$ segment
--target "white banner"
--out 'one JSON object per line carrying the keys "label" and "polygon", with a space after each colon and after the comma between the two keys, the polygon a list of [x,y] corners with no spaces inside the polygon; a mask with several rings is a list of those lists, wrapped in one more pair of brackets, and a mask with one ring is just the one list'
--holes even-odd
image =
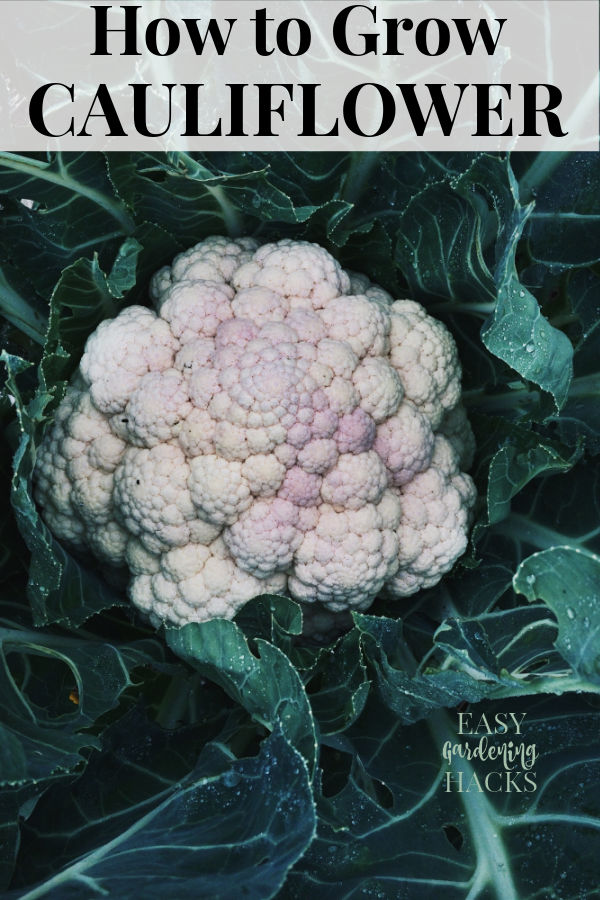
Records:
{"label": "white banner", "polygon": [[0,149],[14,151],[61,150],[387,150],[598,150],[598,3],[593,0],[419,0],[348,3],[341,0],[262,0],[141,0],[117,4],[71,0],[0,0],[1,27],[0,42]]}

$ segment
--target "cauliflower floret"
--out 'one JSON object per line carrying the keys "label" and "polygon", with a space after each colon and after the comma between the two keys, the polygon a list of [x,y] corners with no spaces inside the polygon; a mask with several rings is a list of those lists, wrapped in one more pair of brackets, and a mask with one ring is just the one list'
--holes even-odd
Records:
{"label": "cauliflower floret", "polygon": [[199,368],[210,367],[213,362],[215,351],[215,343],[213,339],[206,337],[200,337],[188,341],[176,354],[174,367],[178,370],[189,375]]}
{"label": "cauliflower floret", "polygon": [[348,296],[339,296],[329,301],[320,314],[326,326],[328,336],[334,340],[347,342],[359,359],[367,354],[378,356],[386,353],[389,346],[390,317],[389,311],[380,304],[370,301],[365,295],[350,295]]}
{"label": "cauliflower floret", "polygon": [[62,446],[66,436],[69,419],[80,395],[79,391],[69,389],[66,394],[57,412],[53,427],[48,433],[37,453],[35,498],[43,510],[43,518],[56,537],[74,547],[85,547],[85,524],[78,518],[72,504],[73,483],[66,470],[68,461],[63,452]]}
{"label": "cauliflower floret", "polygon": [[283,322],[289,310],[288,301],[279,294],[264,287],[253,287],[239,291],[232,303],[232,309],[235,316],[241,318],[246,318],[258,324],[278,322]]}
{"label": "cauliflower floret", "polygon": [[345,454],[339,457],[337,463],[324,477],[321,488],[321,498],[337,510],[344,509],[359,509],[367,503],[377,503],[387,486],[388,476],[384,465],[375,451],[370,451],[359,454]]}
{"label": "cauliflower floret", "polygon": [[250,259],[257,245],[253,239],[247,238],[232,240],[222,236],[210,236],[188,250],[176,256],[171,266],[165,266],[153,276],[150,286],[150,295],[159,309],[166,294],[173,283],[184,281],[206,281],[230,283],[234,273],[242,264]]}
{"label": "cauliflower floret", "polygon": [[242,473],[242,464],[238,461],[229,461],[214,455],[197,457],[190,461],[190,473],[189,484],[192,500],[202,518],[214,524],[223,525],[233,523],[252,502],[250,485]]}
{"label": "cauliflower floret", "polygon": [[390,338],[391,342],[390,361],[400,374],[406,398],[410,400],[429,418],[434,429],[438,428],[445,412],[453,408],[459,402],[461,386],[461,371],[454,342],[445,325],[427,314],[423,307],[413,301],[401,300],[393,303],[391,307],[391,325]]}
{"label": "cauliflower floret", "polygon": [[330,338],[325,338],[319,342],[317,349],[317,362],[322,366],[330,370],[332,374],[329,383],[333,380],[333,376],[337,376],[340,378],[348,381],[352,379],[352,376],[359,362],[359,357],[348,343],[343,340],[334,340]]}
{"label": "cauliflower floret", "polygon": [[274,244],[266,244],[259,248],[250,261],[240,267],[234,275],[232,282],[237,290],[257,286],[269,288],[290,302],[291,306],[309,309],[319,309],[329,300],[347,292],[349,287],[349,278],[329,253],[317,245],[306,241],[295,241],[286,239]]}
{"label": "cauliflower floret", "polygon": [[72,485],[72,490],[70,498],[73,510],[83,521],[89,521],[90,526],[97,526],[107,524],[114,515],[112,504],[112,494],[114,478],[113,473],[107,473],[93,467],[90,463],[89,454],[84,453],[69,461],[67,467],[67,474]]}
{"label": "cauliflower floret", "polygon": [[153,372],[143,376],[130,398],[124,411],[110,418],[111,426],[114,432],[125,441],[136,446],[149,448],[168,441],[175,437],[192,408],[187,385],[180,372],[173,368],[160,373]]}
{"label": "cauliflower floret", "polygon": [[152,553],[146,549],[139,539],[130,537],[127,544],[125,552],[125,560],[130,570],[133,575],[150,575],[159,571],[160,567],[160,556]]}
{"label": "cauliflower floret", "polygon": [[189,541],[189,522],[196,515],[188,485],[190,469],[181,449],[175,445],[166,443],[158,445],[150,449],[129,448],[126,452],[121,465],[115,475],[113,498],[117,518],[131,534],[137,536],[152,554],[174,546],[182,546]]}
{"label": "cauliflower floret", "polygon": [[343,416],[339,419],[334,437],[340,453],[361,453],[370,449],[375,438],[376,430],[375,421],[360,407],[349,414]]}
{"label": "cauliflower floret", "polygon": [[191,543],[162,554],[159,570],[152,574],[139,574],[132,579],[129,589],[130,597],[133,603],[147,613],[152,623],[157,627],[164,622],[181,625],[194,621],[201,622],[217,617],[230,618],[250,599],[262,593],[279,593],[285,587],[285,575],[277,574],[262,580],[239,568],[229,556],[222,539],[218,538],[208,547]]}
{"label": "cauliflower floret", "polygon": [[339,454],[335,441],[331,439],[316,439],[304,445],[298,454],[297,459],[298,465],[307,472],[313,474],[322,474],[328,471],[335,465]]}
{"label": "cauliflower floret", "polygon": [[128,532],[113,520],[100,526],[88,535],[88,543],[94,554],[103,562],[115,567],[120,566],[125,562],[127,544],[129,537]]}
{"label": "cauliflower floret", "polygon": [[281,485],[286,473],[286,468],[277,458],[274,454],[257,454],[246,459],[242,467],[242,473],[248,484],[254,496],[266,497],[276,493]]}
{"label": "cauliflower floret", "polygon": [[264,500],[257,500],[246,513],[240,516],[236,523],[223,532],[224,541],[238,566],[258,577],[265,577],[285,570],[291,563],[294,552],[302,539],[302,533],[299,527],[299,510],[293,503],[279,498]]}
{"label": "cauliflower floret", "polygon": [[189,396],[195,408],[204,410],[208,409],[213,399],[220,391],[218,373],[212,366],[196,366],[188,379]]}
{"label": "cauliflower floret", "polygon": [[375,302],[381,304],[386,307],[393,303],[393,297],[385,290],[378,285],[372,284],[369,278],[365,274],[348,271],[348,275],[350,279],[350,293],[357,295],[363,295]]}
{"label": "cauliflower floret", "polygon": [[112,433],[106,433],[97,437],[91,441],[88,451],[90,465],[95,468],[108,473],[114,473],[121,460],[127,446],[125,442]]}
{"label": "cauliflower floret", "polygon": [[401,403],[404,393],[402,383],[398,374],[386,360],[380,357],[368,357],[362,361],[353,374],[353,383],[361,397],[360,404],[362,409],[371,416],[375,423],[383,422],[395,413]]}
{"label": "cauliflower floret", "polygon": [[352,382],[336,375],[330,385],[322,390],[330,409],[339,416],[349,414],[358,406],[360,399],[358,392]]}
{"label": "cauliflower floret", "polygon": [[214,454],[215,450],[214,440],[216,427],[215,421],[207,410],[194,408],[180,424],[177,441],[187,457],[191,458],[205,454]]}
{"label": "cauliflower floret", "polygon": [[319,517],[315,528],[307,532],[297,552],[294,574],[289,577],[288,588],[295,599],[306,602],[320,601],[327,609],[336,612],[351,608],[359,610],[366,609],[387,580],[394,575],[398,567],[398,538],[392,527],[383,527],[389,523],[389,503],[383,508],[388,518],[387,524],[374,504],[367,504],[358,510],[339,511],[324,503],[319,509]]}
{"label": "cauliflower floret", "polygon": [[305,241],[284,240],[258,248],[253,240],[209,237],[155,274],[150,289],[158,314],[136,305],[101,325],[88,339],[80,367],[39,447],[35,469],[36,497],[46,522],[57,537],[79,552],[91,551],[109,573],[129,570],[129,598],[155,625],[231,617],[247,600],[263,592],[286,591],[308,606],[315,630],[323,618],[367,608],[383,586],[400,597],[437,582],[464,550],[474,501],[473,482],[460,469],[469,465],[474,442],[460,399],[460,368],[449,332],[413,301],[397,300],[362,275],[348,275],[325,249]]}
{"label": "cauliflower floret", "polygon": [[475,497],[474,485],[469,476],[457,471],[457,455],[445,437],[438,435],[431,465],[401,488],[402,519],[397,532],[399,543],[399,571],[387,584],[388,591],[394,596],[408,596],[420,589],[435,585],[466,549],[470,514]]}
{"label": "cauliflower floret", "polygon": [[152,311],[140,306],[126,308],[117,318],[103,321],[87,340],[84,353],[80,363],[80,371],[89,390],[91,398],[97,409],[106,414],[119,413],[124,409],[130,397],[144,375],[156,371],[160,372],[172,366],[179,345],[166,322],[158,318]]}
{"label": "cauliflower floret", "polygon": [[285,322],[295,333],[298,341],[304,343],[315,346],[326,336],[326,331],[325,326],[320,316],[316,312],[311,309],[293,308],[286,317]]}
{"label": "cauliflower floret", "polygon": [[279,497],[292,503],[297,507],[311,507],[317,505],[321,502],[321,493],[322,477],[316,474],[307,472],[298,466],[292,466],[287,471],[284,480],[278,493]]}
{"label": "cauliflower floret", "polygon": [[234,296],[234,290],[227,285],[208,281],[184,281],[174,283],[164,296],[160,310],[160,317],[170,324],[171,331],[182,345],[198,338],[209,338],[214,337],[220,324],[233,316],[231,301]]}
{"label": "cauliflower floret", "polygon": [[434,446],[434,436],[429,419],[410,402],[406,400],[394,415],[379,425],[373,447],[387,467],[394,485],[399,486],[411,481],[417,473],[421,472],[429,466]]}
{"label": "cauliflower floret", "polygon": [[[70,545],[79,548],[92,541],[99,527],[107,525],[114,517],[112,498],[114,472],[126,449],[126,444],[111,434],[108,421],[94,406],[87,392],[69,389],[56,417],[53,429],[39,450],[36,471],[37,485],[36,492],[37,499],[45,508],[45,516],[55,534]],[[100,554],[106,561],[107,553]]]}

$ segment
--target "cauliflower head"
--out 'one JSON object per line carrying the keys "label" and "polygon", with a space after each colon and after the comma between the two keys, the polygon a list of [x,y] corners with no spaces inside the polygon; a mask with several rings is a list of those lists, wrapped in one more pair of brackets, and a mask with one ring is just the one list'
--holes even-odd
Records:
{"label": "cauliflower head", "polygon": [[383,588],[400,598],[437,583],[465,550],[475,493],[472,479],[461,470],[470,465],[472,434],[460,403],[461,373],[455,345],[447,329],[412,300],[396,300],[365,277],[346,272],[327,251],[313,243],[288,239],[259,246],[251,239],[232,240],[219,236],[205,239],[155,274],[149,288],[155,310],[134,305],[101,324],[88,339],[80,366],[39,449],[35,472],[36,497],[52,533],[77,551],[90,551],[101,563],[129,571],[129,598],[157,626],[233,616],[244,603],[262,593],[286,591],[312,611],[308,618],[321,629],[323,617],[366,609]]}

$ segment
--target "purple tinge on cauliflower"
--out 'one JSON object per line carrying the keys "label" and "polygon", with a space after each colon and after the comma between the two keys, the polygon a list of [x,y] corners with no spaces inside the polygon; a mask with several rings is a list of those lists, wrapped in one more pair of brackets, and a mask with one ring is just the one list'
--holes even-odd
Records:
{"label": "purple tinge on cauliflower", "polygon": [[36,496],[52,533],[76,550],[90,550],[102,563],[129,569],[129,597],[157,626],[233,616],[248,600],[261,593],[285,592],[324,615],[367,609],[382,588],[399,598],[436,584],[464,551],[475,494],[472,479],[460,470],[470,465],[473,437],[460,402],[460,368],[454,343],[446,328],[414,301],[394,299],[363,276],[346,273],[329,253],[313,243],[285,240],[258,247],[253,240],[209,237],[154,275],[150,292],[156,311],[133,305],[90,335],[79,369],[40,448],[36,468]]}

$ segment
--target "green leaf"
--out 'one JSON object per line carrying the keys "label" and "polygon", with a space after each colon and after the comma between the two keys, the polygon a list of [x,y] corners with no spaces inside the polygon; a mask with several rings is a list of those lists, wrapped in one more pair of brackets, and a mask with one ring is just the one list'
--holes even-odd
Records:
{"label": "green leaf", "polygon": [[355,620],[365,646],[365,652],[370,665],[374,669],[376,686],[385,703],[402,722],[411,723],[427,716],[434,710],[442,707],[456,705],[464,701],[477,702],[488,694],[488,685],[472,678],[470,673],[464,671],[442,670],[431,672],[419,672],[409,650],[405,652],[405,642],[402,622],[378,617],[355,614]]}
{"label": "green leaf", "polygon": [[[57,280],[64,269],[81,257],[92,259],[95,253],[101,253],[103,263],[109,264],[123,236],[130,234],[133,228],[133,221],[115,195],[107,175],[105,158],[99,153],[57,153],[37,158],[13,153],[0,153],[0,194],[3,198],[3,214],[0,224],[0,313],[41,345],[48,316],[48,299]],[[22,204],[23,198],[32,203],[32,207]]]}
{"label": "green leaf", "polygon": [[[303,759],[280,734],[276,733],[266,740],[255,759],[232,760],[218,746],[205,750],[194,769],[181,782],[170,785],[141,805],[133,822],[110,840],[94,848],[65,869],[20,896],[67,898],[81,896],[81,890],[124,898],[163,898],[166,884],[177,898],[222,897],[237,894],[256,899],[274,896],[291,867],[302,854],[313,837],[315,821],[308,771]],[[71,839],[78,839],[76,829]]]}
{"label": "green leaf", "polygon": [[[533,382],[552,396],[559,410],[566,399],[572,372],[572,348],[569,340],[543,317],[536,299],[519,281],[515,261],[519,241],[532,206],[522,206],[519,200],[519,188],[508,162],[486,154],[476,158],[460,177],[445,175],[414,195],[400,219],[396,257],[416,296],[428,294],[457,301],[457,308],[476,313],[482,309],[491,313],[481,332],[481,339],[488,350],[513,369],[525,380]],[[494,245],[493,257],[487,248]]]}
{"label": "green leaf", "polygon": [[22,781],[27,768],[27,762],[24,748],[22,743],[16,735],[3,725],[0,724],[0,788],[12,784],[16,784]]}
{"label": "green leaf", "polygon": [[492,420],[488,419],[480,424],[486,429],[486,440],[491,443],[501,441],[501,447],[494,452],[489,461],[486,502],[487,506],[487,524],[493,524],[501,521],[510,513],[511,501],[521,490],[535,478],[569,472],[581,456],[580,450],[571,451],[567,448],[553,441],[541,439],[538,435],[521,426],[509,425],[502,420]]}
{"label": "green leaf", "polygon": [[301,610],[298,604],[285,597],[265,596],[250,601],[236,616],[236,623],[249,641],[250,648],[256,646],[256,640],[262,638],[272,643],[286,654],[292,664],[298,671],[306,688],[312,712],[322,736],[346,729],[361,713],[366,701],[370,685],[367,676],[358,633],[356,629],[341,637],[330,646],[316,648],[304,646],[298,637],[301,633]]}
{"label": "green leaf", "polygon": [[[531,555],[519,567],[514,578],[515,590],[525,595],[529,601],[541,598],[555,614],[558,624],[556,647],[575,672],[591,682],[600,684],[600,557],[581,548],[564,546],[553,548]],[[576,577],[576,591],[572,588]]]}
{"label": "green leaf", "polygon": [[[500,609],[472,620],[447,618],[439,627],[434,636],[435,647],[443,648],[445,655],[443,664],[447,669],[463,671],[481,682],[488,696],[493,697],[535,693],[542,684],[542,676],[547,672],[551,674],[543,683],[544,690],[554,676],[566,674],[564,660],[557,654],[550,651],[556,632],[556,625],[549,617],[545,607],[537,605],[529,608]],[[557,676],[556,691],[560,693],[560,681]]]}
{"label": "green leaf", "polygon": [[[5,512],[0,519],[0,633],[5,634],[0,707],[0,877],[10,896],[81,896],[107,890],[116,897],[170,891],[176,896],[363,897],[538,900],[545,896],[592,897],[597,894],[596,849],[600,811],[597,724],[598,565],[600,554],[599,386],[600,294],[599,155],[595,154],[238,153],[0,155],[0,305],[4,376],[0,405]],[[437,586],[400,601],[382,596],[348,633],[324,648],[302,637],[300,607],[285,597],[262,596],[237,613],[235,622],[213,622],[168,633],[171,649],[147,640],[151,628],[123,611],[125,593],[56,543],[39,518],[30,490],[36,450],[92,329],[130,303],[148,304],[149,277],[163,264],[210,233],[252,234],[261,242],[289,237],[322,243],[349,269],[364,272],[398,297],[412,296],[445,321],[457,342],[478,447],[473,472],[481,496],[470,553]],[[529,738],[539,744],[538,792],[445,792],[442,748],[456,733],[456,704],[474,713],[527,712]]]}
{"label": "green leaf", "polygon": [[395,252],[397,262],[407,279],[412,292],[416,296],[428,295],[447,298],[460,302],[480,300],[489,303],[494,299],[494,285],[481,251],[481,218],[471,211],[462,198],[445,179],[431,184],[413,196],[399,220],[398,241]]}
{"label": "green leaf", "polygon": [[38,344],[43,345],[47,322],[46,314],[39,303],[31,301],[28,296],[31,290],[24,272],[17,270],[8,262],[3,262],[0,271],[0,313],[13,325]]}
{"label": "green leaf", "polygon": [[322,735],[330,735],[346,730],[361,714],[367,701],[370,685],[363,656],[359,632],[354,629],[337,641],[329,648],[322,650],[315,664],[305,675],[306,682],[312,709]]}
{"label": "green leaf", "polygon": [[488,349],[518,372],[524,379],[533,382],[552,395],[558,410],[564,405],[568,394],[572,373],[572,347],[565,335],[553,328],[541,314],[537,302],[530,292],[519,284],[517,276],[513,273],[506,276],[499,286],[497,303],[492,323],[483,330],[482,337]]}
{"label": "green leaf", "polygon": [[[14,397],[21,434],[19,444],[14,457],[11,490],[11,502],[19,529],[31,554],[28,590],[36,626],[58,621],[79,624],[98,611],[124,602],[99,574],[85,568],[71,557],[53,537],[42,521],[32,496],[31,484],[35,458],[35,439],[40,425],[47,417],[46,408],[57,398],[56,387],[48,389],[43,384],[28,405],[24,403],[18,383],[19,376],[28,370],[28,363],[2,352],[1,358],[7,368],[7,384]],[[46,360],[48,369],[52,368],[52,357]]]}
{"label": "green leaf", "polygon": [[245,223],[245,209],[253,210],[253,218],[276,218],[294,222],[301,221],[309,212],[298,212],[285,194],[269,185],[264,170],[242,174],[215,174],[186,154],[181,153],[166,155],[124,153],[108,157],[110,177],[119,195],[139,221],[146,221],[165,230],[180,242],[182,249],[192,245],[203,236],[213,233],[227,233],[233,236],[242,235],[248,227]]}
{"label": "green leaf", "polygon": [[[556,154],[548,158],[552,164],[550,175],[535,189],[535,208],[527,229],[527,234],[535,260],[549,266],[565,268],[584,266],[597,262],[600,255],[594,234],[600,220],[600,200],[597,189],[597,184],[600,177],[600,157],[596,154]],[[548,161],[541,154],[538,161],[542,164]]]}
{"label": "green leaf", "polygon": [[[521,721],[521,736],[495,734],[487,742],[501,751],[509,741],[534,744],[537,757],[532,777],[535,791],[525,781],[526,770],[517,763],[509,775],[498,760],[488,763],[453,756],[450,766],[443,757],[448,745],[477,747],[482,732],[472,737],[460,735],[456,711],[439,711],[413,726],[390,720],[388,710],[373,703],[345,738],[343,751],[354,759],[348,783],[333,796],[319,801],[320,821],[316,839],[291,874],[281,895],[286,900],[371,897],[418,900],[463,900],[468,897],[495,900],[533,900],[542,896],[593,897],[597,895],[597,846],[600,829],[600,749],[598,745],[597,710],[574,697],[563,700],[539,698],[527,703],[512,701],[510,709]],[[496,713],[508,715],[505,702],[501,706],[486,704],[470,708],[471,721],[477,723],[482,713],[492,722]],[[485,789],[485,776],[494,772]]]}
{"label": "green leaf", "polygon": [[123,297],[135,286],[137,278],[136,269],[138,257],[143,248],[142,244],[135,238],[128,238],[119,249],[111,270],[106,280],[106,285],[110,294],[119,299]]}
{"label": "green leaf", "polygon": [[120,201],[115,198],[107,174],[104,155],[97,153],[56,153],[40,158],[12,153],[0,153],[0,192],[19,200],[26,199],[42,205],[33,212],[39,212],[38,223],[59,247],[70,250],[72,258],[81,254],[83,235],[87,243],[99,243],[115,233],[126,233],[132,229],[132,221]]}
{"label": "green leaf", "polygon": [[120,649],[108,643],[21,628],[0,627],[0,832],[7,835],[7,844],[0,853],[0,877],[5,885],[9,880],[18,846],[18,822],[28,817],[40,796],[58,781],[64,791],[64,783],[85,765],[89,751],[101,746],[92,726],[102,717],[117,707],[124,693],[132,684],[130,673],[136,668],[157,663],[163,658],[163,650],[157,642],[137,642]]}
{"label": "green leaf", "polygon": [[560,438],[572,446],[583,439],[587,452],[596,456],[600,451],[600,378],[598,372],[598,355],[600,350],[600,281],[598,266],[594,269],[579,269],[570,271],[566,283],[568,297],[566,309],[556,314],[576,323],[570,327],[578,329],[573,336],[578,339],[574,376],[566,403],[560,416],[553,417],[552,421]]}
{"label": "green leaf", "polygon": [[258,657],[252,653],[242,632],[233,622],[216,619],[201,624],[191,623],[179,629],[167,628],[165,634],[169,646],[180,656],[189,662],[203,674],[219,685],[263,726],[270,732],[279,726],[284,736],[304,756],[311,772],[316,764],[317,742],[314,722],[309,702],[299,675],[283,652],[263,639],[255,640]]}
{"label": "green leaf", "polygon": [[274,595],[263,595],[255,599],[240,609],[235,618],[236,624],[240,627],[247,638],[262,638],[274,644],[288,655],[292,654],[293,638],[302,632],[302,615],[300,605],[286,597]]}
{"label": "green leaf", "polygon": [[96,255],[92,260],[80,259],[64,270],[53,292],[51,299],[51,307],[56,318],[61,341],[74,353],[81,354],[86,338],[103,319],[115,317],[122,307],[117,301],[135,280],[135,264],[139,248],[138,241],[129,240],[121,248],[108,279],[101,269]]}

